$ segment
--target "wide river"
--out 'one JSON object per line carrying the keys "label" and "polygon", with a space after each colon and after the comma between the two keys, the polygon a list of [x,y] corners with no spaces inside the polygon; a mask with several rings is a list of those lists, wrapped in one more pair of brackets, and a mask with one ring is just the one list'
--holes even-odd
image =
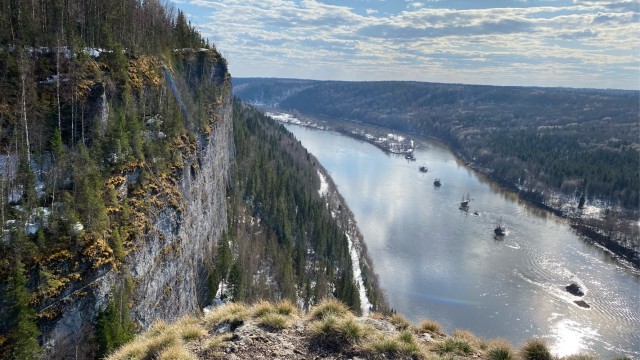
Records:
{"label": "wide river", "polygon": [[[370,144],[328,131],[321,131],[293,125],[285,125],[328,171],[354,214],[391,307],[417,324],[424,319],[436,320],[450,333],[455,329],[467,329],[486,339],[502,336],[518,347],[529,338],[540,337],[547,341],[556,355],[562,356],[586,351],[604,359],[624,355],[640,360],[640,274],[620,265],[607,253],[580,238],[564,220],[526,204],[459,162],[447,148],[435,142],[423,142],[414,153],[418,161],[410,162],[400,156],[387,154]],[[592,308],[581,308],[573,302],[580,299],[566,292],[564,286],[577,282],[586,293],[583,298]],[[494,238],[494,229],[500,217],[508,232],[502,240]],[[469,212],[459,210],[461,198],[469,193],[471,199]],[[417,166],[427,164],[428,173],[420,173]],[[439,177],[442,183],[439,189],[432,184]]]}

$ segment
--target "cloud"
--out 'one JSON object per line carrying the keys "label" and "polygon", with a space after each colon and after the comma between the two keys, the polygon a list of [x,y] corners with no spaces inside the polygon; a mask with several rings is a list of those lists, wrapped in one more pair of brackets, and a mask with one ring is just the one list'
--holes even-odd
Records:
{"label": "cloud", "polygon": [[[184,0],[185,4],[176,5],[193,14],[198,14],[198,28],[210,37],[228,59],[233,76],[254,76],[309,77],[327,79],[368,80],[405,79],[432,81],[457,82],[487,81],[494,84],[545,85],[637,88],[640,41],[636,36],[640,31],[640,11],[635,1],[602,1],[544,2],[545,6],[536,6],[519,3],[518,7],[469,8],[460,10],[446,8],[447,2],[405,0],[401,3],[376,1],[368,1],[353,7],[327,4],[319,0]],[[430,7],[421,7],[428,2]]]}

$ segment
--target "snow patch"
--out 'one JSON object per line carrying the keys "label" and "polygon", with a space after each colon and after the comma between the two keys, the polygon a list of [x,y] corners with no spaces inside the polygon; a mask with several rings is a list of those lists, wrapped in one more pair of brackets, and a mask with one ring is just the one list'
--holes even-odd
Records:
{"label": "snow patch", "polygon": [[351,259],[354,279],[359,290],[359,294],[360,300],[363,316],[368,316],[370,312],[372,305],[369,301],[363,281],[362,277],[362,273],[361,269],[359,265],[359,254],[349,234],[345,233],[348,241],[349,251]]}
{"label": "snow patch", "polygon": [[322,197],[326,195],[328,191],[329,187],[326,177],[324,176],[320,170],[317,170],[318,175],[320,179],[320,187],[318,191],[319,191],[319,195]]}
{"label": "snow patch", "polygon": [[285,113],[278,113],[266,112],[265,115],[272,118],[272,119],[286,123],[294,124],[299,125],[303,125],[302,121],[299,120],[299,119],[292,115]]}

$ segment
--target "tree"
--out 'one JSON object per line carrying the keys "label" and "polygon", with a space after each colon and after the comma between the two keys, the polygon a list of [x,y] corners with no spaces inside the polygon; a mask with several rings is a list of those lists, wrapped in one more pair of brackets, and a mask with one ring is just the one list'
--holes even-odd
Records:
{"label": "tree", "polygon": [[39,340],[40,332],[36,323],[36,312],[30,305],[30,294],[27,288],[27,280],[23,263],[18,256],[15,262],[14,269],[11,275],[8,295],[9,303],[12,307],[11,314],[12,322],[15,326],[10,333],[14,344],[11,353],[13,358],[23,360],[34,359],[38,359],[42,350],[39,344]]}
{"label": "tree", "polygon": [[128,305],[129,290],[126,285],[114,292],[105,309],[99,314],[97,322],[97,337],[99,349],[99,359],[114,349],[133,339],[135,331],[135,326],[130,317]]}

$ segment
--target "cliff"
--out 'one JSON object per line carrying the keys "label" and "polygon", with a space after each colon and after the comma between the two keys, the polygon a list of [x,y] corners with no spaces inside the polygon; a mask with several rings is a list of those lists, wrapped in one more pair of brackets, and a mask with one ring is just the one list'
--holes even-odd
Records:
{"label": "cliff", "polygon": [[[185,314],[195,314],[208,304],[206,280],[212,265],[214,248],[227,226],[226,190],[229,180],[233,149],[230,95],[226,94],[216,109],[216,121],[208,134],[200,133],[193,152],[178,172],[175,187],[181,200],[176,206],[156,206],[149,212],[149,224],[128,253],[118,269],[108,268],[97,271],[86,284],[78,284],[79,289],[87,295],[77,300],[68,295],[54,300],[58,303],[72,302],[60,309],[62,316],[43,329],[44,344],[47,349],[46,357],[65,359],[82,353],[90,358],[95,346],[90,339],[98,313],[104,309],[110,296],[114,295],[113,290],[123,286],[124,280],[135,284],[129,297],[131,317],[143,329],[148,328],[151,323],[158,319],[173,320]],[[127,175],[117,191],[127,191],[128,183],[137,181],[138,173],[134,172]]]}

